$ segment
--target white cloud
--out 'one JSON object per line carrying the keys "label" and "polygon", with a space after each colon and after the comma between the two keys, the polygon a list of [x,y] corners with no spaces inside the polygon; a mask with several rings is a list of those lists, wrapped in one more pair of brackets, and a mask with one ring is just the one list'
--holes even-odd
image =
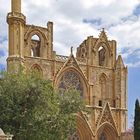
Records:
{"label": "white cloud", "polygon": [[84,7],[88,9],[94,6],[100,6],[98,5],[107,6],[113,3],[114,2],[116,1],[114,0],[105,0],[107,1],[103,0],[88,0],[84,1],[86,0],[81,0],[81,1],[83,5],[83,7]]}
{"label": "white cloud", "polygon": [[[59,53],[63,55],[69,54],[71,46],[74,46],[74,50],[88,36],[92,35],[97,37],[99,33],[99,29],[103,28],[103,27],[107,28],[107,33],[111,39],[117,39],[118,45],[118,52],[120,53],[123,48],[129,48],[129,51],[123,52],[123,56],[126,60],[136,49],[140,48],[139,42],[140,38],[139,34],[140,30],[140,18],[133,15],[132,14],[137,5],[140,4],[139,0],[124,0],[120,2],[119,0],[77,0],[73,2],[70,0],[31,0],[25,1],[27,0],[22,1],[23,4],[22,9],[23,13],[27,16],[27,23],[32,24],[43,26],[46,26],[47,21],[54,21],[54,50]],[[0,26],[0,33],[3,38],[7,37],[7,32],[6,15],[10,10],[10,0],[0,0],[1,5],[0,6],[0,14],[1,12],[0,21],[1,21]],[[84,19],[94,20],[99,18],[101,21],[101,25],[88,24],[83,22]],[[2,46],[5,44],[0,44]],[[138,64],[140,62],[135,62]],[[3,50],[6,51],[8,50]]]}

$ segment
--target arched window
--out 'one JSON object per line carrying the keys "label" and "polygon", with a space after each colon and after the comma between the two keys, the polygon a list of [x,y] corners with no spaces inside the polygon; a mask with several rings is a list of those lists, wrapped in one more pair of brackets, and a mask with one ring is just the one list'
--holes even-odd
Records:
{"label": "arched window", "polygon": [[100,46],[98,50],[98,55],[99,59],[98,57],[99,61],[99,66],[105,66],[106,52],[105,48],[102,46]]}
{"label": "arched window", "polygon": [[36,73],[40,75],[41,76],[43,76],[43,73],[41,68],[38,64],[34,64],[31,68],[31,71]]}
{"label": "arched window", "polygon": [[34,57],[40,57],[40,47],[41,43],[39,42],[41,42],[39,37],[37,35],[33,35],[31,39],[31,56]]}
{"label": "arched window", "polygon": [[87,56],[87,52],[85,48],[83,46],[81,49],[81,58],[86,58]]}
{"label": "arched window", "polygon": [[107,97],[108,99],[107,94],[107,83],[106,76],[103,74],[102,74],[99,80],[100,84],[100,94],[101,92],[100,97],[100,101],[98,102],[101,102],[100,105],[104,105],[102,104]]}
{"label": "arched window", "polygon": [[77,72],[76,72],[73,70],[68,70],[65,72],[64,73],[60,79],[58,86],[58,88],[62,90],[75,89],[80,92],[80,94],[83,98],[83,85],[81,81],[80,77]]}

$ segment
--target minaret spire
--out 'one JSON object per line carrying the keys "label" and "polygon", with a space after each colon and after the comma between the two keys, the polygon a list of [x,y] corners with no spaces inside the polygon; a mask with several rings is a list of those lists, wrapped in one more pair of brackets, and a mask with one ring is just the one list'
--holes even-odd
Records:
{"label": "minaret spire", "polygon": [[12,12],[21,13],[21,0],[12,0],[11,6]]}

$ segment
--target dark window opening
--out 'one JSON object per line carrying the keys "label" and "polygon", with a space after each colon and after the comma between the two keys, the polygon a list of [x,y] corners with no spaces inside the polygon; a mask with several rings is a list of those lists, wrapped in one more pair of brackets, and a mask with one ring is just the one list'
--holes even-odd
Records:
{"label": "dark window opening", "polygon": [[40,57],[40,39],[37,35],[33,35],[35,36],[32,36],[31,41],[31,56],[34,57]]}
{"label": "dark window opening", "polygon": [[103,101],[99,100],[99,106],[102,106],[102,102]]}
{"label": "dark window opening", "polygon": [[101,46],[101,48],[100,46],[98,50],[99,62],[99,66],[104,66],[105,64],[105,56],[106,52],[105,48]]}

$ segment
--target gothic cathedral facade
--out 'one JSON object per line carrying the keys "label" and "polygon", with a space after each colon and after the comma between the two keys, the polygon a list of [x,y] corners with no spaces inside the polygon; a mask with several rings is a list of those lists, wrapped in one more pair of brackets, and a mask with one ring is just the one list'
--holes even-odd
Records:
{"label": "gothic cathedral facade", "polygon": [[101,31],[99,38],[95,38],[92,36],[87,37],[79,46],[76,53],[76,58],[73,54],[72,49],[70,56],[65,56],[57,55],[53,48],[53,22],[48,22],[46,28],[37,26],[31,25],[26,24],[26,18],[21,12],[21,0],[12,0],[11,5],[11,12],[7,16],[7,22],[9,26],[9,55],[7,59],[7,66],[8,70],[12,70],[16,71],[22,65],[27,71],[33,69],[37,70],[47,79],[51,79],[55,88],[61,88],[65,89],[71,87],[76,88],[80,93],[83,99],[86,103],[87,108],[91,109],[91,113],[87,114],[82,112],[77,116],[77,132],[72,136],[72,140],[121,140],[121,133],[126,131],[127,125],[127,68],[124,64],[121,56],[116,54],[117,45],[115,40],[108,40],[107,36],[104,30]]}

